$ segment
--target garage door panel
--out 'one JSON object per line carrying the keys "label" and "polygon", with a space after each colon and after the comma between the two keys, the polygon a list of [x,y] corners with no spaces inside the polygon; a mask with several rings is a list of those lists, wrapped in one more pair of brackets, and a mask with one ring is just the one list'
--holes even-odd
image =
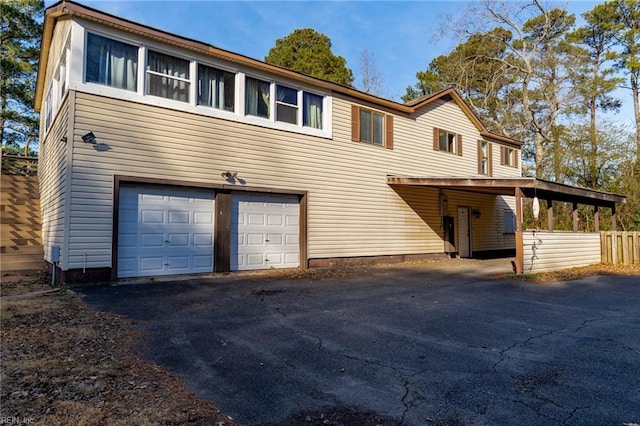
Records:
{"label": "garage door panel", "polygon": [[154,234],[150,234],[140,234],[141,241],[140,246],[143,248],[152,248],[163,247],[164,243],[164,235],[156,233]]}
{"label": "garage door panel", "polygon": [[190,265],[189,260],[191,259],[187,256],[167,256],[167,269],[172,271],[181,270],[188,270]]}
{"label": "garage door panel", "polygon": [[264,226],[265,224],[265,219],[264,214],[258,213],[251,213],[247,215],[247,221],[248,225],[260,226]]}
{"label": "garage door panel", "polygon": [[169,211],[168,218],[168,223],[171,224],[189,224],[190,222],[190,212],[188,211]]}
{"label": "garage door panel", "polygon": [[246,266],[249,267],[253,267],[257,266],[264,267],[265,265],[265,259],[263,253],[247,253],[246,256]]}
{"label": "garage door panel", "polygon": [[299,225],[299,217],[297,216],[291,215],[287,215],[285,218],[285,225],[288,227],[298,227]]}
{"label": "garage door panel", "polygon": [[189,234],[185,233],[180,233],[178,234],[174,233],[170,233],[167,238],[168,244],[173,247],[189,247],[190,243]]}
{"label": "garage door panel", "polygon": [[206,246],[207,247],[213,247],[213,236],[211,233],[203,234],[198,233],[193,235],[193,245],[196,247]]}
{"label": "garage door panel", "polygon": [[270,233],[271,234],[267,234],[267,239],[266,239],[268,247],[269,246],[282,246],[284,237],[282,234],[278,234]]}
{"label": "garage door panel", "polygon": [[297,248],[299,245],[299,236],[296,234],[286,234],[285,237],[285,244],[288,246],[293,246]]}
{"label": "garage door panel", "polygon": [[148,210],[146,209],[141,211],[141,223],[146,224],[160,224],[164,223],[164,211],[160,210]]}
{"label": "garage door panel", "polygon": [[209,225],[213,224],[213,214],[209,212],[197,211],[195,212],[194,213],[194,221],[193,219],[194,224],[205,225]]}
{"label": "garage door panel", "polygon": [[247,235],[247,245],[250,246],[254,246],[258,245],[259,246],[263,246],[265,241],[264,240],[264,234],[250,233],[248,234]]}
{"label": "garage door panel", "polygon": [[236,270],[293,267],[299,267],[299,218],[299,203],[297,197],[293,197],[249,195],[235,195],[232,200],[232,226],[231,269]]}
{"label": "garage door panel", "polygon": [[213,212],[214,196],[213,191],[209,192],[169,188],[136,186],[138,187],[122,187],[120,191],[118,246],[118,277],[126,277],[160,275],[213,271]]}
{"label": "garage door panel", "polygon": [[275,225],[279,226],[283,224],[283,216],[281,215],[273,215],[271,214],[267,216],[267,224],[270,225]]}
{"label": "garage door panel", "polygon": [[164,258],[159,256],[158,257],[146,256],[140,259],[140,270],[145,273],[160,272],[164,269]]}
{"label": "garage door panel", "polygon": [[211,269],[213,268],[213,258],[214,257],[210,256],[195,255],[194,257],[193,255],[193,266],[194,268]]}

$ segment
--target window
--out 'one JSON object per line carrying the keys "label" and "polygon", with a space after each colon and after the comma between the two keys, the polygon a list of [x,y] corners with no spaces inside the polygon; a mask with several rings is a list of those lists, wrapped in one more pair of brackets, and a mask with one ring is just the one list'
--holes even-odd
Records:
{"label": "window", "polygon": [[384,145],[384,114],[361,108],[360,111],[360,142],[370,143],[382,146]]}
{"label": "window", "polygon": [[235,74],[230,72],[220,70],[200,64],[198,64],[198,105],[206,106],[233,112],[235,107]]}
{"label": "window", "polygon": [[93,34],[89,33],[87,37],[86,82],[95,83],[132,91],[137,91],[137,85],[138,49],[134,46]]}
{"label": "window", "polygon": [[45,131],[48,131],[51,125],[53,111],[52,100],[51,91],[52,93],[52,88],[50,87],[47,93],[45,101],[45,115],[44,119]]}
{"label": "window", "polygon": [[504,210],[504,233],[507,234],[514,234],[516,231],[516,220],[514,212],[511,210]]}
{"label": "window", "polygon": [[517,152],[514,148],[506,147],[502,147],[501,152],[501,164],[507,166],[517,168],[518,166]]}
{"label": "window", "polygon": [[446,152],[462,156],[462,135],[458,134],[438,128],[434,128],[434,137],[433,146],[434,150]]}
{"label": "window", "polygon": [[492,176],[493,172],[492,167],[492,144],[486,141],[482,140],[478,140],[478,174],[489,176]]}
{"label": "window", "polygon": [[293,124],[298,124],[298,91],[295,89],[280,85],[276,85],[276,120]]}
{"label": "window", "polygon": [[247,77],[245,81],[245,114],[266,118],[270,118],[270,83],[268,82],[249,77]]}
{"label": "window", "polygon": [[317,129],[322,129],[323,127],[322,119],[323,115],[323,97],[319,95],[303,92],[303,126],[309,127]]}
{"label": "window", "polygon": [[58,96],[59,100],[63,98],[66,92],[67,86],[66,66],[67,52],[67,47],[63,51],[58,67],[54,76],[54,80],[56,80],[59,89]]}
{"label": "window", "polygon": [[393,116],[376,111],[370,110],[352,104],[352,140],[356,142],[361,142],[385,147],[389,149],[393,149]]}
{"label": "window", "polygon": [[190,84],[189,75],[189,61],[184,59],[178,58],[150,50],[149,49],[147,60],[147,69],[146,94],[184,102],[189,102],[189,88]]}

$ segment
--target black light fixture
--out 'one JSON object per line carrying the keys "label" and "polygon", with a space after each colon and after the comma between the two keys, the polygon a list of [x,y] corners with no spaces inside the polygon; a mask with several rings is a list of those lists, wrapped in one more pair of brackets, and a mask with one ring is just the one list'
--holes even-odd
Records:
{"label": "black light fixture", "polygon": [[230,171],[226,171],[221,173],[221,176],[226,179],[229,180],[237,178],[238,172]]}
{"label": "black light fixture", "polygon": [[94,132],[90,132],[82,136],[82,140],[86,143],[96,144],[96,136],[92,133]]}

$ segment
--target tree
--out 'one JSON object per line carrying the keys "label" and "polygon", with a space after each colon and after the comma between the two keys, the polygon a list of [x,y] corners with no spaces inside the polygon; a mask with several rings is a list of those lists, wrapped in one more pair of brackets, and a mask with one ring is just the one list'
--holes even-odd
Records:
{"label": "tree", "polygon": [[[507,55],[504,42],[495,43],[493,36],[502,40],[511,38],[511,33],[501,28],[497,28],[487,33],[473,34],[455,48],[450,54],[437,57],[431,61],[427,70],[418,72],[416,76],[418,81],[414,87],[408,87],[403,99],[407,101],[423,95],[430,94],[449,87],[455,87],[474,108],[476,112],[490,129],[507,135],[511,134],[511,130],[505,123],[506,119],[514,109],[510,102],[514,97],[509,95],[513,90],[515,81],[507,66],[502,62],[510,60]],[[502,61],[495,60],[500,57]]]}
{"label": "tree", "polygon": [[361,85],[360,90],[364,92],[378,96],[382,96],[385,90],[384,79],[376,63],[373,55],[369,51],[365,46],[361,54],[360,61],[360,73]]}
{"label": "tree", "polygon": [[[583,14],[585,25],[577,29],[570,35],[570,39],[584,48],[583,53],[583,66],[575,69],[572,75],[581,100],[577,105],[584,106],[589,116],[588,138],[583,139],[588,143],[590,149],[585,153],[588,161],[584,170],[586,175],[584,176],[583,185],[592,188],[597,188],[600,183],[600,169],[597,162],[601,146],[598,139],[598,126],[597,115],[599,111],[603,112],[620,109],[621,101],[612,97],[611,94],[623,80],[614,76],[615,70],[611,66],[606,66],[611,50],[615,44],[615,38],[616,29],[613,10],[607,4],[602,4]],[[577,113],[583,113],[579,109]]]}
{"label": "tree", "polygon": [[33,153],[30,149],[37,140],[38,136],[38,117],[33,108],[36,75],[40,49],[39,45],[42,28],[39,18],[43,16],[44,8],[43,0],[3,0],[0,4],[0,101],[1,111],[0,115],[1,139],[3,152],[19,153],[23,151],[25,155]]}
{"label": "tree", "polygon": [[343,85],[351,87],[354,80],[352,70],[346,67],[346,60],[341,56],[335,56],[331,50],[332,45],[329,37],[309,28],[304,29],[297,29],[287,36],[276,40],[275,45],[265,58],[265,62]]}
{"label": "tree", "polygon": [[[447,21],[448,28],[442,30],[457,34],[463,41],[452,54],[433,62],[421,85],[430,90],[435,80],[434,74],[444,76],[448,82],[461,91],[482,117],[489,120],[493,129],[525,141],[524,154],[535,162],[535,176],[540,177],[559,179],[559,158],[555,143],[562,129],[558,119],[564,109],[572,103],[572,94],[568,73],[572,68],[573,48],[565,39],[574,22],[574,17],[561,9],[546,9],[540,1],[535,0],[525,3],[502,1],[483,0],[469,4],[467,12],[463,16],[464,21]],[[419,90],[414,89],[407,95],[412,95]]]}
{"label": "tree", "polygon": [[620,50],[611,56],[615,59],[618,69],[628,73],[634,111],[636,132],[636,172],[640,174],[640,103],[639,99],[640,93],[640,3],[636,0],[613,0],[604,4],[605,7],[612,8],[612,13],[616,31],[614,37]]}

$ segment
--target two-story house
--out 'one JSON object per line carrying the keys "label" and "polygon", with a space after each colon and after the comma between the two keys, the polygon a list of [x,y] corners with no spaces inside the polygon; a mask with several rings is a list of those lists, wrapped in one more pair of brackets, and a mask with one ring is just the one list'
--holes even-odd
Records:
{"label": "two-story house", "polygon": [[515,197],[492,191],[472,192],[463,188],[420,184],[419,177],[471,179],[478,183],[496,178],[520,178],[520,142],[488,131],[454,90],[446,90],[403,105],[110,15],[73,2],[62,1],[46,9],[35,109],[41,111],[40,182],[45,260],[55,266],[61,280],[69,282],[127,277],[256,269],[326,266],[353,261],[412,259],[449,254],[471,257],[479,253],[506,253],[515,251]]}

